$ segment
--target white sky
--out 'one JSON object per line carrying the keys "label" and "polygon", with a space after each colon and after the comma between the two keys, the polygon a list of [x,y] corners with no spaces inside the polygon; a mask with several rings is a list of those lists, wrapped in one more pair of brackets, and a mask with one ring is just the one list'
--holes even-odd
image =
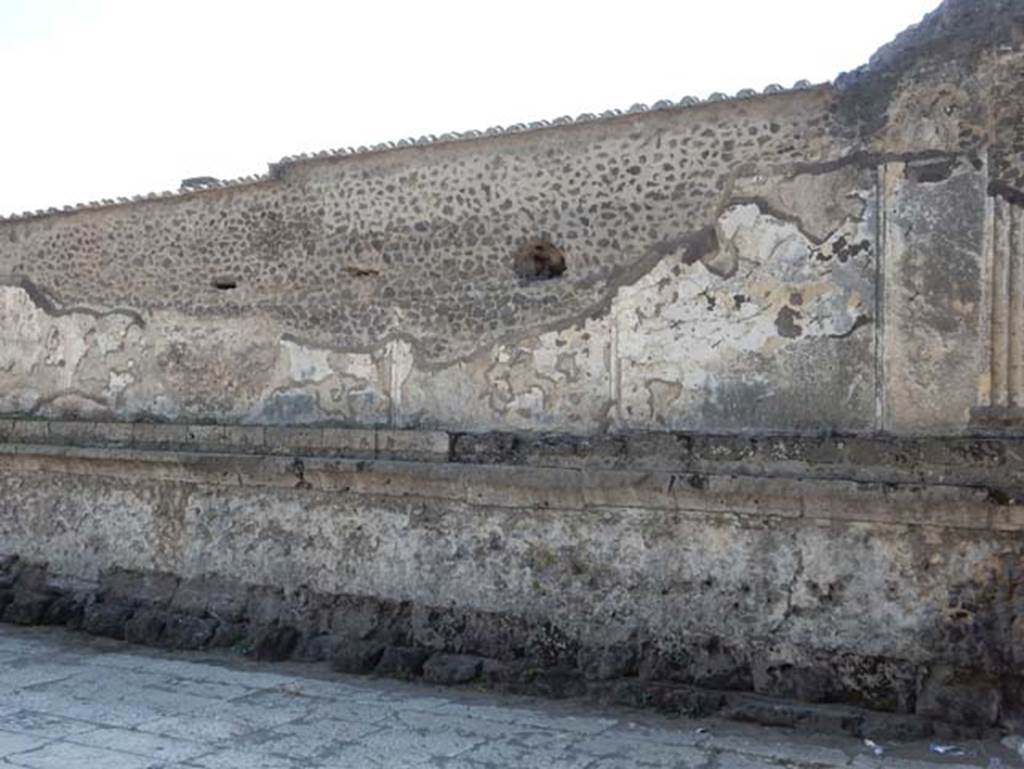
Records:
{"label": "white sky", "polygon": [[268,161],[300,152],[515,123],[710,93],[808,79],[818,83],[865,62],[873,51],[938,4],[938,0],[543,0],[322,1],[289,0],[0,0],[0,214],[175,188],[183,177],[205,175],[227,178],[263,172]]}

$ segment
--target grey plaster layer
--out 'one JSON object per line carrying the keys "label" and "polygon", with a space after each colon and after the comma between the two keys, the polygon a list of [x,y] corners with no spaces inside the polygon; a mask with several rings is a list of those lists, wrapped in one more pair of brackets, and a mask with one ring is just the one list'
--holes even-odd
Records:
{"label": "grey plaster layer", "polygon": [[252,665],[226,656],[153,653],[120,643],[71,637],[65,631],[36,631],[0,626],[0,656],[5,664],[0,676],[0,765],[16,767],[194,769],[273,767],[394,769],[414,766],[474,769],[567,768],[749,769],[754,767],[900,769],[1020,766],[1020,758],[994,740],[957,742],[963,754],[950,760],[928,750],[928,743],[881,743],[881,755],[859,739],[794,734],[787,730],[746,727],[712,720],[665,719],[621,709],[600,709],[335,675],[284,665]]}

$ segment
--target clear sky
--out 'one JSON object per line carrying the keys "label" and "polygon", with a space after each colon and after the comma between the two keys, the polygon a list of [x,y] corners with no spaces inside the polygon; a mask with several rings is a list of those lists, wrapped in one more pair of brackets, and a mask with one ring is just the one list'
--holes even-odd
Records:
{"label": "clear sky", "polygon": [[807,79],[818,83],[865,62],[873,51],[938,4],[938,0],[563,0],[439,0],[408,2],[393,0],[0,0],[0,214],[175,188],[183,177],[206,175],[226,178],[263,172],[268,161],[299,152],[515,123],[671,99]]}

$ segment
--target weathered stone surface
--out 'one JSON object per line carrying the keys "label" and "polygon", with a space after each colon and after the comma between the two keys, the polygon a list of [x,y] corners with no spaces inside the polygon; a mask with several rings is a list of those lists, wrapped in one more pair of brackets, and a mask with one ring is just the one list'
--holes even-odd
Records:
{"label": "weathered stone surface", "polygon": [[161,639],[162,644],[173,649],[201,649],[210,643],[214,636],[218,623],[215,619],[185,614],[173,614],[168,617]]}
{"label": "weathered stone surface", "polygon": [[139,602],[155,606],[168,605],[178,586],[178,578],[170,574],[156,574],[145,572],[133,572],[121,569],[115,569],[103,574],[100,581],[100,592],[111,601],[132,602]]}
{"label": "weathered stone surface", "polygon": [[355,674],[366,674],[372,672],[380,660],[385,650],[385,644],[373,641],[361,641],[355,640],[340,645],[331,662],[331,668],[337,672]]}
{"label": "weathered stone surface", "polygon": [[433,654],[423,665],[423,678],[429,682],[448,685],[466,683],[472,681],[480,674],[484,660],[480,657],[469,655]]}
{"label": "weathered stone surface", "polygon": [[123,639],[125,634],[125,625],[132,616],[134,611],[131,605],[120,603],[97,603],[88,604],[84,610],[82,625],[82,629],[91,634],[118,639]]}
{"label": "weathered stone surface", "polygon": [[1000,716],[1002,703],[1002,695],[998,680],[967,670],[954,670],[947,666],[940,666],[928,674],[918,695],[917,714],[953,723],[985,727],[996,725]]}
{"label": "weathered stone surface", "polygon": [[580,650],[578,661],[578,666],[583,672],[586,678],[593,680],[604,680],[634,675],[639,672],[637,644],[633,643],[622,643],[596,649],[585,648]]}
{"label": "weathered stone surface", "polygon": [[21,592],[15,594],[12,601],[2,610],[3,621],[16,624],[29,625],[40,624],[55,596],[51,593],[39,592]]}
{"label": "weathered stone surface", "polygon": [[293,656],[297,659],[305,661],[317,662],[333,660],[337,655],[345,640],[325,633],[306,637],[300,641],[296,648]]}
{"label": "weathered stone surface", "polygon": [[166,625],[164,611],[151,609],[142,609],[134,613],[132,617],[125,622],[123,637],[127,642],[156,646],[161,640]]}
{"label": "weathered stone surface", "polygon": [[283,164],[268,181],[163,200],[0,223],[0,544],[23,558],[0,558],[0,616],[15,622],[79,622],[88,632],[184,648],[231,646],[262,659],[331,657],[336,670],[418,676],[460,679],[479,665],[479,679],[514,690],[568,697],[589,692],[698,715],[729,707],[738,718],[862,729],[861,707],[985,727],[1023,709],[1024,477],[1024,281],[1024,19],[1019,0],[947,0],[936,13],[834,85],[418,148]]}
{"label": "weathered stone surface", "polygon": [[247,635],[248,627],[243,623],[218,622],[212,636],[209,641],[209,645],[213,648],[229,648],[243,643]]}
{"label": "weathered stone surface", "polygon": [[421,648],[396,646],[386,646],[374,670],[377,674],[400,678],[415,678],[422,673],[424,665],[430,654]]}
{"label": "weathered stone surface", "polygon": [[[288,622],[306,637],[318,635],[504,659],[531,657],[543,668],[577,669],[594,680],[639,674],[643,680],[846,702],[898,712],[913,711],[918,672],[935,659],[998,670],[1018,644],[1013,629],[1017,540],[1022,522],[1003,516],[1015,508],[976,495],[923,497],[920,512],[907,516],[917,503],[885,484],[855,490],[846,509],[832,486],[808,508],[808,486],[736,487],[734,503],[715,483],[686,484],[686,508],[629,507],[570,510],[488,507],[421,497],[327,493],[303,488],[253,485],[222,487],[199,480],[138,480],[149,459],[141,454],[130,460],[48,458],[21,454],[38,469],[53,461],[73,472],[0,475],[1,504],[18,505],[17,518],[0,516],[1,536],[32,559],[47,557],[61,574],[80,567],[75,542],[91,542],[90,561],[101,575],[114,567],[190,575],[191,563],[215,563],[220,547],[234,555],[219,561],[217,581],[182,581],[231,595],[237,622],[264,628]],[[475,484],[505,467],[474,466]],[[270,588],[274,565],[287,564],[289,576]],[[221,458],[204,454],[192,467],[218,468]],[[775,501],[760,511],[755,499],[770,490]],[[459,486],[463,479],[448,469],[443,483]],[[453,605],[436,607],[439,588]],[[405,466],[436,472],[436,462]],[[56,509],[69,529],[53,527]],[[957,549],[946,548],[946,537],[956,537]],[[267,482],[266,474],[252,475],[254,484]],[[29,569],[35,582],[49,578]],[[167,520],[182,521],[168,532]],[[382,546],[393,556],[377,557]]]}
{"label": "weathered stone surface", "polygon": [[254,645],[253,654],[256,660],[277,661],[287,659],[295,648],[300,639],[300,634],[295,628],[287,626],[278,626],[264,629],[257,634]]}
{"label": "weathered stone surface", "polygon": [[[613,428],[761,431],[964,430],[984,382],[984,233],[987,201],[997,189],[1010,199],[1019,170],[1014,81],[1022,62],[1012,46],[998,53],[975,32],[949,36],[942,21],[917,31],[915,43],[832,86],[607,120],[396,153],[375,153],[289,165],[284,175],[258,185],[206,190],[204,194],[0,225],[0,317],[20,352],[0,360],[0,411],[74,417],[102,413],[152,420],[134,430],[139,443],[217,444],[236,426],[190,431],[159,422],[191,420],[269,424],[258,440],[270,451],[329,446],[388,455],[400,443],[425,458],[445,453],[424,434],[379,432],[374,441],[325,433],[339,424],[562,431],[589,434]],[[523,276],[522,253],[556,254],[559,267]],[[91,425],[62,420],[52,433],[70,443],[88,440]],[[929,397],[935,372],[946,385],[946,399]],[[211,252],[232,276],[210,273]],[[988,25],[1013,40],[1015,23]],[[960,18],[948,6],[935,18]],[[921,259],[944,265],[929,272]]]}
{"label": "weathered stone surface", "polygon": [[227,580],[213,576],[206,576],[183,580],[177,585],[170,603],[172,608],[182,612],[198,614],[209,612],[213,617],[228,622],[237,621],[245,612],[248,597],[245,591],[239,590],[237,585]]}
{"label": "weathered stone surface", "polygon": [[72,595],[61,595],[50,603],[40,621],[44,625],[62,625],[72,629],[79,629],[83,622],[85,603],[83,597]]}

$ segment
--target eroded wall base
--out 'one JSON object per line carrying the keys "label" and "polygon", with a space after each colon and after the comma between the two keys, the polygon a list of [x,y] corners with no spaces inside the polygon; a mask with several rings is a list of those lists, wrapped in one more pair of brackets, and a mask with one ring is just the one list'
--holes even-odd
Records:
{"label": "eroded wall base", "polygon": [[[1017,602],[1024,565],[1024,510],[1014,502],[1020,444],[1012,441],[854,442],[767,438],[755,454],[732,439],[664,435],[635,437],[603,445],[555,437],[517,445],[502,436],[454,436],[434,461],[331,456],[313,451],[274,452],[10,444],[0,447],[0,550],[22,556],[8,571],[4,616],[8,621],[77,623],[94,632],[172,646],[234,645],[263,654],[334,658],[339,667],[417,676],[432,654],[469,655],[448,664],[509,686],[573,694],[612,687],[642,700],[653,691],[690,691],[676,706],[693,709],[727,707],[729,691],[859,707],[980,727],[993,725],[1018,706],[1022,647]],[[905,472],[892,459],[901,453],[914,458]]]}

